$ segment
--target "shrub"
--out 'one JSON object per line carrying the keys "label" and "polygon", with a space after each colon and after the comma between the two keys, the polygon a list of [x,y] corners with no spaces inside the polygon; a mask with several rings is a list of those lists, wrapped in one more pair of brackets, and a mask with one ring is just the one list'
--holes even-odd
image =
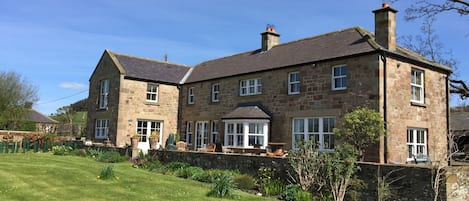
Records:
{"label": "shrub", "polygon": [[312,201],[312,194],[309,192],[304,191],[300,189],[296,192],[295,197],[295,201]]}
{"label": "shrub", "polygon": [[114,179],[118,178],[116,177],[114,171],[114,167],[112,165],[108,165],[103,168],[102,169],[100,175],[99,174],[98,179],[106,180],[110,179]]}
{"label": "shrub", "polygon": [[267,195],[269,195],[273,196],[282,194],[283,190],[283,186],[282,182],[278,179],[275,179],[271,180],[264,180],[261,184],[261,192]]}
{"label": "shrub", "polygon": [[296,195],[297,193],[300,189],[300,187],[296,185],[290,184],[285,187],[285,189],[282,194],[282,199],[286,201],[295,201],[296,199]]}
{"label": "shrub", "polygon": [[115,163],[122,162],[127,160],[127,156],[121,156],[119,152],[115,151],[107,151],[100,154],[99,153],[98,157],[96,157],[96,161],[100,162],[111,163]]}
{"label": "shrub", "polygon": [[202,168],[198,167],[188,166],[190,167],[181,168],[174,172],[175,176],[183,178],[190,178],[194,175],[205,171]]}
{"label": "shrub", "polygon": [[85,149],[77,149],[75,153],[76,156],[85,157],[87,156],[87,153]]}
{"label": "shrub", "polygon": [[162,166],[161,162],[159,160],[158,161],[156,157],[148,155],[149,154],[145,155],[141,152],[138,157],[130,158],[129,161],[134,164],[132,166],[136,168],[142,168],[147,169],[150,171],[152,171],[159,170]]}
{"label": "shrub", "polygon": [[98,149],[87,149],[88,155],[91,157],[96,159],[97,158],[104,153],[102,150]]}
{"label": "shrub", "polygon": [[240,174],[239,172],[230,170],[211,169],[198,173],[194,174],[191,179],[202,182],[211,183],[225,175],[227,175],[233,177],[234,177]]}
{"label": "shrub", "polygon": [[248,190],[254,189],[256,180],[251,176],[243,174],[244,175],[239,175],[235,177],[234,178],[234,182],[235,184],[239,189]]}
{"label": "shrub", "polygon": [[222,176],[216,179],[212,185],[211,189],[208,193],[207,195],[212,197],[227,198],[236,198],[237,196],[232,193],[235,187],[233,181],[233,177],[229,175],[222,175]]}
{"label": "shrub", "polygon": [[168,174],[168,175],[172,174],[178,170],[182,168],[190,167],[188,163],[178,162],[172,162],[167,164],[162,167],[161,168],[161,172],[164,174]]}
{"label": "shrub", "polygon": [[68,146],[61,145],[59,146],[53,146],[52,149],[53,155],[70,155],[70,154],[73,150],[73,148]]}

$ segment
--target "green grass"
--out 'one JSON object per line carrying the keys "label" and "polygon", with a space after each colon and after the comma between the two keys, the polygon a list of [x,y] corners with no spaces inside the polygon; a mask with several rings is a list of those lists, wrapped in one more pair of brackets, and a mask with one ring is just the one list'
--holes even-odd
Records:
{"label": "green grass", "polygon": [[[224,199],[207,197],[206,195],[210,189],[210,184],[208,184],[150,172],[143,169],[132,168],[130,163],[126,162],[114,164],[115,175],[119,178],[112,180],[102,180],[97,178],[102,168],[109,164],[96,162],[89,158],[84,158],[73,156],[55,156],[49,153],[22,153],[20,154],[0,154],[0,200],[87,200],[160,200],[164,201],[179,200],[203,201],[208,200],[226,200]],[[241,200],[272,200],[272,199],[261,197],[238,191],[235,193],[241,196]]]}

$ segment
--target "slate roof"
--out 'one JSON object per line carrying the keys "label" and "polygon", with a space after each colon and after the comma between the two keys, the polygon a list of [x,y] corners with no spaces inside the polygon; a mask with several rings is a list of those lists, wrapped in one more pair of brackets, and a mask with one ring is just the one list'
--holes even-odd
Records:
{"label": "slate roof", "polygon": [[30,109],[29,117],[28,120],[38,123],[58,124],[58,121],[52,119],[48,117],[33,109]]}
{"label": "slate roof", "polygon": [[186,74],[190,68],[189,66],[177,64],[161,61],[145,58],[111,52],[109,51],[112,55],[113,54],[125,71],[125,78],[144,80],[148,80],[166,83],[179,84],[183,79]]}
{"label": "slate roof", "polygon": [[270,115],[269,115],[257,106],[245,106],[243,107],[238,107],[236,108],[232,111],[222,117],[222,119],[269,119],[271,118]]}
{"label": "slate roof", "polygon": [[450,130],[455,131],[469,131],[469,112],[455,112],[450,114]]}
{"label": "slate roof", "polygon": [[[360,27],[355,27],[338,31],[277,45],[267,51],[255,50],[204,62],[195,66],[185,83],[195,82],[226,77],[268,70],[291,66],[301,64],[321,61],[354,55],[375,52],[378,50],[388,51],[386,49],[375,42],[373,34]],[[442,66],[430,61],[414,52],[398,46],[396,51],[392,53],[450,71],[448,67]]]}

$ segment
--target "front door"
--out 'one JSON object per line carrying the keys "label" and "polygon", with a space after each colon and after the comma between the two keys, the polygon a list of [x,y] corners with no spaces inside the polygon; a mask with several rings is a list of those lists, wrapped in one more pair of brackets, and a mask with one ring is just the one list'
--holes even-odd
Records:
{"label": "front door", "polygon": [[161,133],[159,142],[157,147],[158,149],[161,143],[161,142],[163,127],[163,122],[161,121],[147,120],[138,120],[137,125],[137,131],[140,135],[139,143],[138,144],[138,148],[144,152],[145,154],[150,149],[150,145],[149,140],[148,138],[153,131]]}
{"label": "front door", "polygon": [[206,121],[200,121],[196,122],[196,131],[195,140],[195,148],[205,148],[207,144],[208,140],[208,122]]}

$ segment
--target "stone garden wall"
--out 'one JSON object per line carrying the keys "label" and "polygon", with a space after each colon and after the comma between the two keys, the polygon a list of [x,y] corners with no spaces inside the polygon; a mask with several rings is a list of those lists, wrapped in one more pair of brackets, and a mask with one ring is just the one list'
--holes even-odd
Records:
{"label": "stone garden wall", "polygon": [[[391,172],[388,177],[389,181],[399,178],[398,180],[391,184],[394,196],[391,200],[412,201],[433,200],[432,177],[432,169],[425,166],[407,165],[395,165],[371,163],[360,163],[360,172],[356,174],[367,184],[367,189],[362,191],[362,200],[376,200],[377,190],[377,176],[379,171],[381,175],[386,175]],[[244,155],[220,153],[215,153],[168,151],[159,151],[153,150],[149,153],[156,156],[164,163],[175,162],[185,162],[195,166],[206,168],[231,169],[255,176],[259,167],[272,167],[276,169],[279,176],[285,181],[289,181],[290,178],[289,173],[291,168],[286,158],[276,157],[270,157],[250,155]],[[447,200],[444,184],[440,189],[443,189],[440,193],[440,200]],[[459,189],[462,187],[453,187]],[[462,193],[463,189],[458,192]]]}

